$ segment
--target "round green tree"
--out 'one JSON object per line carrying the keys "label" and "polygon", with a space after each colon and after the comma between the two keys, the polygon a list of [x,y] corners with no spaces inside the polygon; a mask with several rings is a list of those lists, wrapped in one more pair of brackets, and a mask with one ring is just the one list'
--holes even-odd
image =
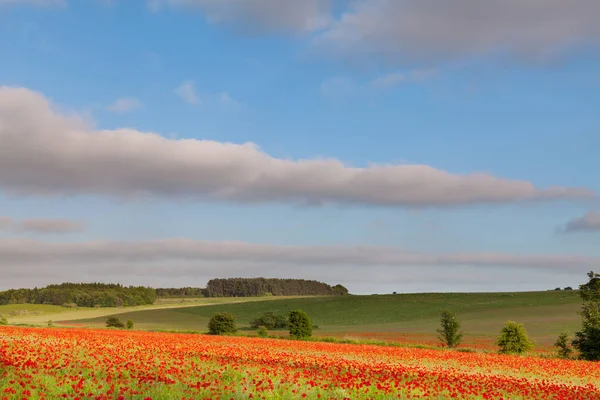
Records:
{"label": "round green tree", "polygon": [[223,313],[216,313],[210,320],[208,325],[209,333],[213,335],[217,335],[232,334],[238,331],[233,317],[230,313]]}
{"label": "round green tree", "polygon": [[300,339],[307,338],[312,336],[312,323],[310,318],[307,313],[301,310],[295,310],[290,312],[288,325],[289,327],[289,333],[292,338]]}
{"label": "round green tree", "polygon": [[522,324],[517,323],[513,321],[507,321],[497,340],[497,344],[500,348],[499,352],[503,354],[520,354],[533,349],[534,343],[529,338],[527,332]]}

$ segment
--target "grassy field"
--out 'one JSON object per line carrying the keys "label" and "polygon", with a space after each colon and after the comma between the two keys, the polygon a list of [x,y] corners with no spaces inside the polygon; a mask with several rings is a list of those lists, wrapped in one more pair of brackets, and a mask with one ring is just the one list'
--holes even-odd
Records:
{"label": "grassy field", "polygon": [[165,311],[172,308],[183,309],[189,307],[197,308],[206,306],[210,306],[243,302],[252,302],[259,301],[263,302],[277,300],[279,297],[271,297],[267,298],[198,298],[178,299],[174,298],[160,299],[154,305],[149,305],[130,307],[124,307],[88,308],[84,307],[76,308],[66,308],[61,306],[34,304],[24,304],[0,305],[0,315],[6,316],[10,324],[46,325],[49,319],[60,325],[60,321],[68,320],[72,321],[96,319],[104,321],[105,317],[111,315],[128,314],[146,311],[151,312]]}
{"label": "grassy field", "polygon": [[[223,311],[233,313],[241,330],[248,330],[250,320],[265,312],[287,313],[294,309],[301,309],[307,312],[319,328],[313,333],[320,335],[372,338],[391,340],[402,335],[434,335],[439,325],[439,315],[444,308],[456,311],[466,333],[472,337],[495,337],[508,319],[523,323],[532,337],[540,344],[550,344],[562,330],[574,331],[580,327],[580,319],[577,313],[581,303],[576,291],[548,291],[546,292],[433,294],[412,294],[270,299],[261,298],[247,299],[237,299],[238,303],[205,304],[193,306],[124,311],[119,317],[124,320],[132,319],[138,329],[189,330],[205,331],[209,319],[214,313]],[[101,327],[104,323],[104,316],[93,318],[70,318],[64,323],[82,326]]]}

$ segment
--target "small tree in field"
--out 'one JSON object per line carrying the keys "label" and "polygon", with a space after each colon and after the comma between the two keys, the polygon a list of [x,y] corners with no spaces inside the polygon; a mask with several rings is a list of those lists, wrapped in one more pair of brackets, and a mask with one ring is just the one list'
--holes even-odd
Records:
{"label": "small tree in field", "polygon": [[257,330],[257,336],[263,338],[269,337],[268,336],[268,331],[266,327],[264,326],[259,326]]}
{"label": "small tree in field", "polygon": [[444,345],[450,348],[456,347],[462,341],[463,333],[459,332],[460,324],[457,320],[455,314],[448,311],[443,311],[441,318],[441,328],[437,330],[439,339],[442,343]]}
{"label": "small tree in field", "polygon": [[117,317],[111,316],[106,319],[106,327],[112,327],[119,328],[121,329],[125,327],[125,324],[119,319]]}
{"label": "small tree in field", "polygon": [[559,358],[567,359],[571,358],[573,351],[569,344],[570,339],[568,332],[564,331],[566,332],[561,333],[555,342],[555,346],[558,347],[558,354]]}
{"label": "small tree in field", "polygon": [[527,332],[522,324],[517,323],[513,321],[507,321],[497,340],[497,344],[500,348],[500,353],[505,354],[520,354],[533,349],[534,343],[529,338]]}
{"label": "small tree in field", "polygon": [[134,322],[132,320],[128,320],[126,324],[126,328],[129,329],[133,329],[134,325]]}
{"label": "small tree in field", "polygon": [[312,336],[312,323],[309,316],[304,311],[300,310],[295,310],[290,312],[289,319],[289,333],[292,338],[302,339],[303,338],[307,338]]}
{"label": "small tree in field", "polygon": [[210,320],[208,325],[209,333],[213,335],[221,335],[232,334],[238,331],[233,317],[230,313],[216,313]]}
{"label": "small tree in field", "polygon": [[1,315],[0,316],[0,326],[3,325],[8,325],[8,322],[5,316]]}

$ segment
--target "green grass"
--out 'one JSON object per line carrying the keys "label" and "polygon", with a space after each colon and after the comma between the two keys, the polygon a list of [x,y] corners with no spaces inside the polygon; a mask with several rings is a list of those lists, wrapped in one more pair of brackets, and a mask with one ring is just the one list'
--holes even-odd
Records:
{"label": "green grass", "polygon": [[[563,330],[575,331],[579,328],[580,320],[577,314],[581,303],[577,291],[547,291],[545,292],[429,294],[412,294],[272,299],[255,299],[249,302],[206,305],[198,307],[173,308],[124,312],[118,317],[123,320],[132,319],[138,329],[205,330],[209,319],[216,312],[229,312],[233,314],[239,327],[246,329],[251,319],[267,311],[285,314],[294,309],[301,309],[307,312],[319,328],[314,334],[346,334],[376,332],[427,334],[435,332],[439,325],[439,317],[442,310],[447,308],[457,313],[465,331],[470,335],[485,336],[496,336],[507,320],[513,320],[524,323],[531,336],[539,342],[550,342]],[[104,325],[104,317],[72,321],[83,325],[100,326]]]}

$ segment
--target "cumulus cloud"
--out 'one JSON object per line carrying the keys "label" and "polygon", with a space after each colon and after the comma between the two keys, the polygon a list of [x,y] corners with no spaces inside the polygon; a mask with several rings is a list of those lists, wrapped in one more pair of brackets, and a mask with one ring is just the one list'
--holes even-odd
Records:
{"label": "cumulus cloud", "polygon": [[0,92],[0,187],[8,192],[24,195],[71,195],[84,194],[129,197],[150,195],[199,200],[219,200],[241,202],[278,202],[316,205],[325,203],[400,206],[444,206],[538,200],[581,199],[596,197],[595,193],[584,188],[557,187],[539,188],[530,182],[496,177],[486,173],[459,175],[424,165],[372,165],[365,167],[348,166],[336,159],[289,160],[272,157],[253,143],[236,144],[194,139],[171,140],[153,133],[146,133],[131,129],[97,130],[85,125],[80,118],[63,115],[55,111],[45,97],[28,89],[1,87]]}
{"label": "cumulus cloud", "polygon": [[135,98],[128,97],[118,99],[113,103],[107,107],[108,110],[113,112],[122,113],[128,112],[140,109],[144,107],[140,100]]}
{"label": "cumulus cloud", "polygon": [[563,228],[564,232],[568,233],[577,232],[600,232],[600,213],[598,212],[590,211],[581,217],[572,219],[565,224]]}
{"label": "cumulus cloud", "polygon": [[82,221],[78,221],[67,219],[29,219],[17,220],[13,218],[0,216],[0,230],[8,230],[16,232],[37,233],[70,233],[83,231],[86,227],[86,223]]}
{"label": "cumulus cloud", "polygon": [[537,59],[556,56],[579,47],[600,45],[600,25],[597,20],[600,10],[600,3],[596,0],[502,0],[457,0],[449,1],[427,0],[364,0],[350,3],[350,7],[330,28],[317,38],[315,43],[333,54],[352,57],[379,56],[394,62],[424,62],[447,61],[457,58],[501,53],[520,58]]}
{"label": "cumulus cloud", "polygon": [[490,267],[523,267],[563,271],[578,271],[598,265],[600,258],[565,255],[519,255],[492,253],[452,253],[442,254],[414,252],[391,247],[377,246],[352,246],[332,245],[310,246],[293,246],[258,244],[243,242],[217,242],[203,241],[181,238],[144,241],[96,241],[73,243],[62,243],[23,239],[0,239],[0,265],[49,265],[66,263],[71,264],[103,264],[116,263],[120,265],[143,262],[194,261],[241,262],[259,264],[280,264],[300,266],[426,266],[471,266],[483,268]]}
{"label": "cumulus cloud", "polygon": [[300,1],[290,0],[164,0],[160,1],[150,0],[147,4],[151,10],[159,10],[164,5],[185,7],[203,12],[211,23],[228,25],[247,30],[260,31],[304,32],[309,32],[326,26],[329,21],[329,15],[331,0],[304,0]]}
{"label": "cumulus cloud", "polygon": [[186,102],[189,104],[195,105],[200,104],[200,99],[198,95],[193,81],[186,81],[176,88],[174,92]]}

